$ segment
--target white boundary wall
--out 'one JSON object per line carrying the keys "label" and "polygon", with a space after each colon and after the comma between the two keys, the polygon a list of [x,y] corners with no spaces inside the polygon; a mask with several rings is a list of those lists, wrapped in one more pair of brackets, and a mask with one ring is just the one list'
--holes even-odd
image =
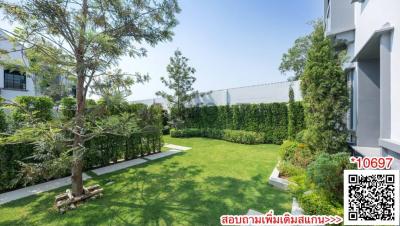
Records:
{"label": "white boundary wall", "polygon": [[[287,102],[289,101],[288,94],[290,85],[292,85],[294,92],[295,96],[295,100],[301,100],[300,81],[295,81],[291,82],[281,82],[255,85],[251,86],[232,88],[211,91],[206,93],[204,96],[196,98],[193,102],[193,105],[218,105],[253,104],[262,103]],[[133,103],[142,103],[148,105],[156,103],[162,104],[164,108],[168,108],[168,103],[165,99],[161,98],[156,98],[152,99],[147,99],[143,100],[133,101]]]}

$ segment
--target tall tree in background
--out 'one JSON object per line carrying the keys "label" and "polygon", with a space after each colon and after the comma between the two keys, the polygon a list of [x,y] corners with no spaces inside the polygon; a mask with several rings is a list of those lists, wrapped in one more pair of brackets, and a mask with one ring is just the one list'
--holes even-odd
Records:
{"label": "tall tree in background", "polygon": [[299,37],[299,38],[295,40],[293,47],[290,48],[287,53],[284,53],[281,60],[281,65],[280,63],[279,69],[282,74],[286,74],[288,72],[292,71],[294,74],[294,76],[288,78],[289,81],[293,81],[298,80],[303,73],[307,58],[307,52],[311,44],[310,36],[308,34],[307,36]]}
{"label": "tall tree in background", "polygon": [[301,77],[301,88],[304,99],[305,116],[307,129],[304,136],[306,143],[315,151],[334,153],[345,150],[347,138],[347,129],[345,123],[345,117],[349,107],[348,89],[345,74],[341,66],[344,58],[334,48],[332,42],[329,38],[325,37],[323,24],[316,23],[311,38],[312,43],[308,53],[304,72]]}
{"label": "tall tree in background", "polygon": [[[108,74],[119,73],[118,64],[121,56],[126,55],[132,57],[145,55],[145,49],[137,47],[144,42],[152,46],[160,42],[172,39],[173,34],[172,29],[178,24],[175,16],[180,10],[176,0],[161,0],[157,1],[145,0],[83,0],[79,1],[59,0],[30,0],[12,1],[0,0],[0,8],[11,22],[16,22],[20,27],[15,32],[5,31],[9,35],[28,49],[35,45],[42,53],[58,59],[58,54],[67,55],[65,65],[73,68],[72,72],[76,80],[76,99],[77,105],[74,126],[71,130],[74,135],[72,169],[72,194],[79,197],[83,192],[82,170],[83,166],[82,157],[84,151],[85,133],[85,114],[86,96],[89,88],[95,78]],[[40,42],[53,46],[57,51],[52,51]]]}
{"label": "tall tree in background", "polygon": [[[283,54],[279,68],[280,71],[283,75],[289,72],[293,72],[294,76],[288,78],[289,81],[294,81],[300,79],[300,78],[304,71],[307,59],[307,53],[311,46],[312,41],[311,34],[303,36],[296,39],[293,46],[285,53]],[[320,18],[310,23],[314,26],[323,26],[323,22]]]}
{"label": "tall tree in background", "polygon": [[176,50],[173,57],[170,58],[170,62],[168,66],[167,65],[168,78],[161,77],[162,84],[163,82],[167,88],[173,91],[173,94],[169,94],[164,91],[159,91],[155,94],[166,99],[172,106],[175,111],[175,121],[182,121],[184,118],[184,111],[185,105],[191,101],[194,98],[199,95],[198,91],[194,91],[193,84],[197,79],[193,75],[196,70],[188,65],[188,58],[184,57],[180,51]]}

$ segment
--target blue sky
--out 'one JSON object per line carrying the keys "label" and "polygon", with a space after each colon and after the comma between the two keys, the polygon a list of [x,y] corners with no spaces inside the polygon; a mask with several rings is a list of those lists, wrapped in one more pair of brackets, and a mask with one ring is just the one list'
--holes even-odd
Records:
{"label": "blue sky", "polygon": [[155,92],[166,89],[160,81],[160,76],[166,76],[166,67],[173,52],[178,48],[190,59],[190,65],[197,69],[195,88],[202,91],[282,81],[286,80],[285,76],[280,74],[278,69],[282,54],[290,48],[297,37],[307,34],[311,31],[311,26],[306,23],[312,20],[323,16],[323,0],[179,0],[182,11],[178,16],[179,24],[174,30],[175,34],[172,42],[159,44],[154,48],[148,48],[148,56],[140,59],[123,58],[120,67],[126,71],[149,73],[152,80],[144,85],[140,84],[133,86],[133,95],[127,99],[132,100],[146,99],[155,97]]}
{"label": "blue sky", "polygon": [[[125,56],[121,61],[120,67],[125,71],[131,73],[139,72],[144,73],[149,73],[151,79],[148,83],[135,85],[132,89],[133,94],[127,100],[137,100],[154,98],[157,91],[166,89],[160,80],[160,76],[167,76],[166,69],[170,58],[178,47],[190,60],[189,64],[197,70],[195,75],[197,80],[194,86],[198,91],[205,91],[266,83],[283,81],[288,78],[281,74],[278,69],[282,55],[291,47],[295,39],[308,33],[312,30],[308,22],[323,16],[323,0],[178,0],[182,11],[178,16],[179,24],[174,30],[175,36],[171,42],[161,43],[154,48],[148,47],[148,57],[131,59]],[[1,27],[11,29],[11,24],[3,23]]]}

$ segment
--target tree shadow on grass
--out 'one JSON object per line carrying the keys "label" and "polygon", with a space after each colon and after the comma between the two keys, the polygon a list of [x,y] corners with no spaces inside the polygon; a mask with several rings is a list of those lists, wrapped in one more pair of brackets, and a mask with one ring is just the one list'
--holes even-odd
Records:
{"label": "tree shadow on grass", "polygon": [[177,162],[163,165],[160,171],[156,173],[143,170],[136,171],[132,176],[133,189],[131,189],[125,200],[115,198],[110,201],[109,206],[118,206],[118,208],[111,208],[110,211],[113,216],[109,224],[128,225],[219,225],[219,217],[224,214],[245,214],[249,208],[254,208],[261,211],[265,211],[272,209],[279,213],[287,210],[286,206],[281,206],[279,202],[289,202],[289,196],[268,186],[265,179],[260,176],[253,177],[251,180],[242,180],[237,178],[216,176],[203,179],[198,177],[203,171],[197,166],[180,166]]}
{"label": "tree shadow on grass", "polygon": [[[54,194],[38,199],[29,199],[34,203],[29,206],[28,216],[14,221],[8,221],[9,225],[13,225],[30,222],[38,224],[73,225],[151,225],[219,225],[219,217],[224,214],[245,214],[251,208],[264,212],[273,208],[277,213],[281,213],[288,208],[280,204],[290,202],[290,197],[287,193],[283,193],[272,188],[268,185],[266,179],[259,175],[255,176],[249,180],[245,180],[232,177],[212,176],[205,177],[202,168],[196,165],[184,166],[176,162],[164,162],[156,170],[143,166],[131,169],[123,173],[110,175],[115,178],[115,184],[105,187],[104,197],[86,202],[77,209],[61,215],[48,209],[49,203],[53,202]],[[100,182],[111,177],[99,177]],[[19,206],[27,202],[21,202],[13,206]],[[33,216],[37,217],[35,221],[28,218]]]}

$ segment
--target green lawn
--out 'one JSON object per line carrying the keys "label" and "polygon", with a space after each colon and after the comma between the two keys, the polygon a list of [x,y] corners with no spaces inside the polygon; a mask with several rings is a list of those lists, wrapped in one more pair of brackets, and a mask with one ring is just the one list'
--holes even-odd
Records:
{"label": "green lawn", "polygon": [[[193,149],[168,158],[150,162],[136,167],[97,177],[87,182],[87,184],[99,183],[105,190],[103,198],[88,201],[74,210],[62,215],[56,212],[52,206],[54,201],[54,196],[67,188],[60,189],[20,200],[0,206],[0,225],[219,225],[219,217],[223,214],[245,214],[249,208],[264,212],[270,209],[274,209],[276,214],[291,210],[291,195],[274,189],[267,184],[268,178],[277,162],[277,145],[244,145],[203,138],[195,138],[179,139],[164,137],[167,143],[193,147]],[[115,182],[110,185],[105,185],[109,179]]]}

